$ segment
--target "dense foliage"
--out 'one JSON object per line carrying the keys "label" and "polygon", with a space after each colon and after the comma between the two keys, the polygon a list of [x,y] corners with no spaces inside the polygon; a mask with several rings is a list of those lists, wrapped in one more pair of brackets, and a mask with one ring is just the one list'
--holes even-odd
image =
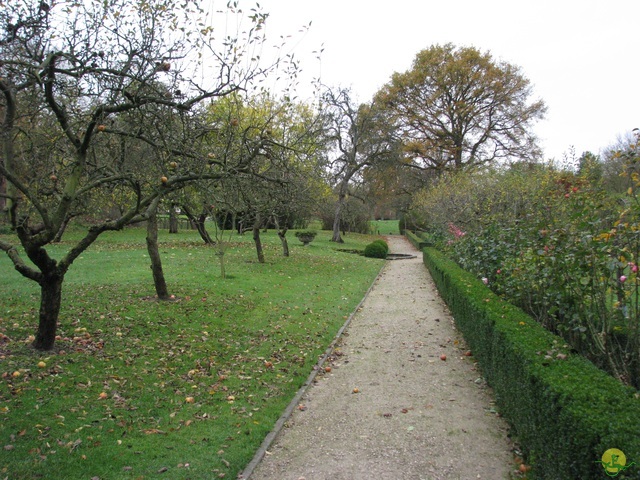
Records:
{"label": "dense foliage", "polygon": [[503,170],[488,170],[476,175],[459,175],[442,179],[436,187],[422,193],[415,199],[413,220],[423,225],[432,239],[464,268],[478,276],[496,292],[522,308],[548,329],[563,336],[575,349],[620,380],[636,387],[640,386],[640,315],[638,266],[640,253],[640,212],[638,158],[638,145],[632,144],[616,154],[616,159],[624,168],[620,173],[628,182],[627,193],[620,195],[605,189],[597,163],[587,161],[590,157],[583,157],[580,168],[574,172],[550,166],[526,164]]}
{"label": "dense foliage", "polygon": [[535,137],[531,135],[530,127],[545,114],[546,108],[542,100],[532,101],[530,82],[517,66],[492,58],[491,54],[472,47],[457,47],[451,44],[433,46],[418,53],[409,71],[393,74],[390,81],[376,94],[376,101],[384,113],[387,124],[392,125],[402,143],[406,159],[415,170],[443,171],[492,163],[497,160],[516,157],[533,159],[540,155]]}
{"label": "dense foliage", "polygon": [[[602,454],[613,445],[624,451],[629,459],[640,456],[640,440],[637,434],[640,424],[640,404],[635,390],[621,384],[579,355],[572,353],[562,339],[546,330],[520,309],[492,293],[472,274],[462,269],[436,249],[428,248],[424,252],[424,260],[443,299],[447,302],[466,341],[482,369],[483,374],[495,393],[500,414],[509,421],[527,460],[534,467],[527,478],[557,479],[604,479]],[[620,474],[620,478],[638,478],[636,470]]]}
{"label": "dense foliage", "polygon": [[385,254],[388,254],[389,250],[389,246],[387,242],[385,240],[381,239],[378,239],[371,243],[375,243],[380,245],[384,248],[385,252]]}
{"label": "dense foliage", "polygon": [[364,256],[370,258],[378,258],[382,259],[386,258],[388,252],[388,248],[384,245],[378,242],[379,241],[374,241],[366,246],[364,250]]}

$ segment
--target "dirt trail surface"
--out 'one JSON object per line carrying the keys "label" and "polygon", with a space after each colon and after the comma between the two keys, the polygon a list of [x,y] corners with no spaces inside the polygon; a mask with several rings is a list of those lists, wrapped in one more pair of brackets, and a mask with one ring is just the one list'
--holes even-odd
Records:
{"label": "dirt trail surface", "polygon": [[294,411],[270,445],[257,454],[263,458],[254,470],[250,465],[244,474],[252,480],[371,480],[506,479],[514,466],[505,422],[495,414],[490,392],[476,370],[472,356],[465,355],[466,348],[422,261],[422,255],[402,236],[389,236],[390,253],[415,253],[416,258],[388,262],[322,369],[295,407]]}

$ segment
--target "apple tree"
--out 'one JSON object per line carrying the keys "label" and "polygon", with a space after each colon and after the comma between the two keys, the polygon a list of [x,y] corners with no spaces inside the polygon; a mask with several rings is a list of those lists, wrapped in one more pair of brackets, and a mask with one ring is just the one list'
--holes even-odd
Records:
{"label": "apple tree", "polygon": [[[197,109],[206,102],[245,89],[269,72],[274,63],[265,65],[252,55],[262,43],[266,14],[254,9],[244,17],[231,1],[223,15],[238,15],[244,19],[236,33],[213,27],[211,14],[204,8],[208,2],[155,0],[111,0],[107,2],[74,2],[17,0],[3,3],[0,12],[0,140],[2,147],[0,174],[5,185],[2,195],[8,221],[18,241],[1,240],[0,245],[18,272],[39,285],[41,294],[39,320],[33,347],[42,351],[53,348],[61,303],[63,279],[74,261],[105,231],[121,229],[127,225],[148,219],[164,196],[194,182],[239,174],[242,164],[232,172],[222,163],[205,158],[197,150],[191,125]],[[106,193],[121,199],[120,210],[112,210],[87,229],[83,237],[58,259],[52,257],[47,247],[71,215],[77,215]],[[174,128],[183,121],[184,129]]]}

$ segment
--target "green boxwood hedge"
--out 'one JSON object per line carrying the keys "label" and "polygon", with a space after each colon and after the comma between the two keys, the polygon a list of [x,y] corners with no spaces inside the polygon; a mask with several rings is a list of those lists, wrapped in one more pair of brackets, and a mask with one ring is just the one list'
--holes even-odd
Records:
{"label": "green boxwood hedge", "polygon": [[420,250],[421,250],[432,245],[429,241],[427,241],[415,234],[408,230],[405,230],[405,236],[414,246]]}
{"label": "green boxwood hedge", "polygon": [[640,400],[636,391],[623,385],[582,357],[572,353],[561,338],[550,333],[522,311],[494,294],[479,280],[433,248],[425,248],[423,258],[442,297],[448,305],[458,326],[479,364],[488,383],[494,390],[499,411],[510,423],[528,461],[533,467],[529,478],[556,479],[602,479],[607,477],[600,461],[605,450],[616,448],[624,452],[630,467],[616,476],[620,479],[640,479]]}

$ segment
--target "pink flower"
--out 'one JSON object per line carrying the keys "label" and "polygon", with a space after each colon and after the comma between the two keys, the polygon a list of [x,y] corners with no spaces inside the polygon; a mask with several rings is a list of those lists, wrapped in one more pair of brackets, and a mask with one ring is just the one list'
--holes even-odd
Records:
{"label": "pink flower", "polygon": [[497,269],[496,273],[499,274],[501,274],[501,269]]}
{"label": "pink flower", "polygon": [[488,278],[484,277],[482,277],[482,282],[486,285],[488,285],[489,281]]}
{"label": "pink flower", "polygon": [[452,223],[450,221],[449,226],[449,232],[456,238],[454,239],[458,239],[466,235],[466,232],[464,232]]}
{"label": "pink flower", "polygon": [[631,271],[631,272],[636,273],[638,272],[638,267],[635,263],[631,262],[628,263],[630,264],[628,264]]}
{"label": "pink flower", "polygon": [[619,277],[619,281],[622,283],[624,283],[627,279],[628,278],[624,275],[623,275]]}

